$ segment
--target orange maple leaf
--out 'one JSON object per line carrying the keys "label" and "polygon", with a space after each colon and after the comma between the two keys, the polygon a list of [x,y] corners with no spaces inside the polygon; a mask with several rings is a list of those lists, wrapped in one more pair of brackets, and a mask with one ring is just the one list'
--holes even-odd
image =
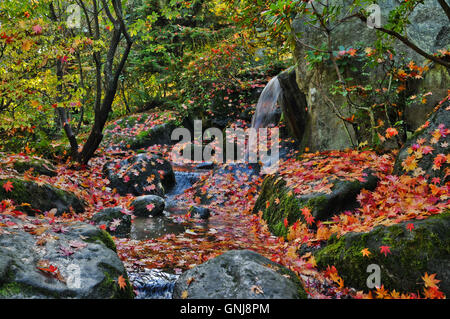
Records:
{"label": "orange maple leaf", "polygon": [[437,287],[437,285],[435,285],[441,281],[436,279],[435,280],[436,273],[429,275],[426,272],[425,275],[421,277],[424,282],[426,287]]}
{"label": "orange maple leaf", "polygon": [[125,279],[121,274],[118,278],[118,281],[117,282],[121,290],[122,289],[124,290],[126,288],[127,284]]}
{"label": "orange maple leaf", "polygon": [[361,250],[361,252],[364,257],[368,257],[371,253],[368,248],[365,248]]}
{"label": "orange maple leaf", "polygon": [[4,183],[3,187],[7,193],[8,192],[9,192],[14,188],[12,183],[10,181],[6,181],[8,182]]}

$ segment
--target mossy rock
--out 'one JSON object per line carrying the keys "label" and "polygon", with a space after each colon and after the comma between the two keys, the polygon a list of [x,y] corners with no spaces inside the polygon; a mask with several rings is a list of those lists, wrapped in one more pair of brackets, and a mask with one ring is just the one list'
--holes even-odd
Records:
{"label": "mossy rock", "polygon": [[[448,296],[450,291],[450,211],[427,219],[406,222],[386,227],[381,225],[366,233],[349,233],[340,238],[332,237],[326,246],[315,253],[315,258],[319,268],[324,269],[329,265],[334,265],[347,286],[353,287],[361,290],[368,291],[366,282],[369,275],[367,268],[371,263],[379,266],[381,270],[381,283],[387,289],[402,292],[410,292],[423,291],[423,281],[421,277],[426,273],[431,274],[436,273],[436,278],[441,281],[439,285],[441,290]],[[390,252],[385,255],[380,250],[380,246],[390,246]],[[361,251],[367,247],[371,253],[368,257],[363,256]],[[412,223],[414,227],[410,232],[406,227],[408,223]]]}
{"label": "mossy rock", "polygon": [[[58,240],[48,241],[39,245],[40,249],[36,249],[38,237],[23,230],[22,224],[33,224],[33,219],[29,217],[24,220],[12,217],[5,217],[10,221],[20,226],[12,232],[0,234],[0,298],[66,298],[97,299],[134,298],[134,293],[125,269],[115,250],[114,242],[108,233],[89,224],[78,222],[72,222],[64,223],[65,231],[56,233],[50,226],[46,232],[49,236],[58,236]],[[38,269],[39,265],[42,260],[57,268],[60,277],[54,276]],[[60,254],[62,247],[70,249],[75,241],[79,246],[69,255]],[[117,283],[121,276],[124,280],[125,286],[121,288]]]}
{"label": "mossy rock", "polygon": [[[286,218],[289,226],[299,220],[306,222],[301,212],[302,208],[308,207],[311,211],[312,216],[317,220],[326,220],[338,213],[346,210],[353,209],[357,207],[356,197],[362,189],[374,190],[379,180],[369,172],[365,182],[361,182],[357,180],[333,180],[332,194],[318,193],[314,193],[300,196],[296,196],[293,190],[286,186],[286,183],[280,175],[269,175],[264,179],[260,193],[253,210],[253,213],[263,212],[263,219],[267,221],[269,230],[276,235],[281,236],[287,236],[288,229],[284,222]],[[274,201],[279,200],[279,205]],[[269,204],[268,208],[266,205],[267,201]]]}
{"label": "mossy rock", "polygon": [[13,166],[16,171],[20,173],[23,173],[32,169],[33,175],[44,175],[52,177],[57,176],[56,168],[48,161],[41,159],[33,158],[29,160],[17,160],[13,162]]}
{"label": "mossy rock", "polygon": [[[76,196],[72,193],[47,184],[39,185],[35,182],[31,181],[27,181],[17,178],[12,178],[8,179],[0,179],[0,201],[8,199],[13,200],[19,210],[30,215],[47,211],[48,211],[56,207],[58,216],[64,213],[69,213],[71,207],[76,213],[80,213],[84,212],[84,203]],[[12,183],[13,189],[8,192],[3,187],[8,181]]]}

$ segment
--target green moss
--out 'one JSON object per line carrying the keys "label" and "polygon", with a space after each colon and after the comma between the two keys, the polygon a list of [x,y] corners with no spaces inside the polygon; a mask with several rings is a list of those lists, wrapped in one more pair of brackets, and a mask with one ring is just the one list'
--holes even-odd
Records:
{"label": "green moss", "polygon": [[[302,208],[307,207],[313,212],[324,210],[326,207],[328,200],[326,195],[320,194],[308,199],[297,198],[290,189],[286,187],[286,182],[277,176],[267,176],[263,182],[261,192],[255,204],[253,212],[256,213],[263,211],[263,219],[267,221],[269,229],[275,235],[286,237],[288,232],[288,228],[292,224],[299,220],[306,222],[301,212]],[[285,227],[285,218],[288,222],[288,227],[287,227]],[[276,199],[280,200],[278,204],[276,204]],[[268,200],[269,206],[265,207]]]}
{"label": "green moss", "polygon": [[[7,273],[2,279],[0,283],[0,298],[12,298],[19,297],[23,298],[40,297],[59,298],[63,297],[52,291],[45,289],[41,289],[34,287],[15,281],[15,272],[11,264]],[[72,297],[71,295],[66,297]]]}
{"label": "green moss", "polygon": [[95,235],[85,239],[86,242],[90,242],[91,243],[99,241],[105,245],[108,248],[116,252],[116,247],[115,243],[113,239],[109,233],[102,229],[98,229],[100,230]]}
{"label": "green moss", "polygon": [[[7,180],[0,180],[0,200],[7,199],[11,199],[17,204],[27,203],[30,199],[30,194],[27,187],[27,183],[30,183],[16,178],[12,178]],[[9,193],[3,187],[8,181],[12,183],[13,188]]]}
{"label": "green moss", "polygon": [[[115,269],[106,264],[102,264],[102,267],[105,269],[104,274],[104,279],[97,288],[98,294],[99,296],[106,297],[112,299],[134,299],[134,293],[132,285],[130,283],[126,272],[120,273]],[[126,282],[126,286],[123,290],[118,284],[118,280],[119,276],[123,276]]]}
{"label": "green moss", "polygon": [[[446,266],[450,260],[450,240],[448,232],[450,225],[450,213],[443,214],[421,221],[414,221],[414,230],[410,232],[406,227],[406,223],[399,224],[388,227],[379,226],[369,233],[350,233],[338,239],[334,238],[329,241],[328,245],[315,254],[316,261],[320,268],[325,268],[329,265],[334,265],[346,283],[350,286],[367,291],[366,280],[369,275],[366,271],[369,264],[378,264],[381,269],[381,282],[387,289],[407,292],[421,290],[421,277],[426,272],[438,272],[438,277],[445,278]],[[385,255],[380,252],[380,246],[389,246],[391,253]],[[367,247],[372,254],[368,257],[363,257],[361,251]]]}

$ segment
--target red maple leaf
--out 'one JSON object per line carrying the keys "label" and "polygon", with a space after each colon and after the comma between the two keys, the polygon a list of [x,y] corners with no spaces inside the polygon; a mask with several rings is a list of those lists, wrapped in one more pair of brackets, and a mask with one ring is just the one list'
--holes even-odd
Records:
{"label": "red maple leaf", "polygon": [[8,192],[9,192],[14,188],[12,183],[10,181],[6,181],[8,182],[4,183],[3,187],[7,193]]}
{"label": "red maple leaf", "polygon": [[406,227],[410,232],[414,229],[414,224],[412,223],[408,223]]}
{"label": "red maple leaf", "polygon": [[389,246],[380,246],[380,252],[385,254],[386,257],[388,253],[391,253],[390,248]]}

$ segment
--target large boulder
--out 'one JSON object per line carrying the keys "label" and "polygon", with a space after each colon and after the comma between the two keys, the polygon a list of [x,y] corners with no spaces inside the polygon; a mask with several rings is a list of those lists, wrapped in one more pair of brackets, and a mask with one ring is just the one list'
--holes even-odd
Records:
{"label": "large boulder", "polygon": [[172,132],[176,127],[175,121],[171,121],[164,123],[152,125],[152,117],[145,114],[135,115],[118,120],[114,123],[108,126],[105,131],[105,139],[104,144],[112,144],[114,148],[117,148],[125,150],[132,149],[134,150],[149,147],[155,145],[169,145],[175,143],[171,139]]}
{"label": "large boulder", "polygon": [[106,163],[103,168],[104,176],[109,179],[111,187],[116,189],[118,193],[122,195],[131,194],[138,196],[146,194],[152,194],[160,196],[164,195],[165,190],[171,187],[175,184],[175,176],[171,164],[166,160],[161,157],[153,155],[148,155],[144,153],[132,156],[124,159],[114,160]]}
{"label": "large boulder", "polygon": [[197,299],[293,299],[306,298],[307,296],[297,276],[293,272],[282,266],[254,252],[247,250],[233,250],[225,253],[183,273],[175,284],[173,295],[174,299],[184,298]]}
{"label": "large boulder", "polygon": [[104,225],[107,232],[114,236],[119,237],[129,237],[131,230],[131,215],[123,213],[124,209],[121,206],[117,207],[106,208],[93,215],[91,219],[95,224],[100,226]]}
{"label": "large boulder", "polygon": [[[328,266],[334,265],[347,286],[367,291],[368,288],[366,282],[370,274],[367,269],[369,265],[374,264],[379,266],[381,271],[381,284],[387,289],[392,291],[394,289],[399,292],[409,292],[422,291],[424,286],[421,278],[425,273],[436,274],[436,279],[440,280],[439,287],[448,297],[450,292],[450,211],[422,220],[410,221],[387,227],[379,226],[367,233],[348,233],[340,238],[332,237],[326,246],[315,253],[315,257],[318,267],[324,269]],[[361,251],[367,248],[370,252],[370,256],[363,256]],[[388,246],[390,251],[385,253],[381,252],[381,246]],[[414,225],[410,231],[407,227],[410,222]]]}
{"label": "large boulder", "polygon": [[[17,209],[31,215],[44,212],[56,208],[57,210],[56,215],[60,215],[64,213],[69,213],[73,209],[76,213],[80,213],[84,212],[84,202],[72,193],[47,184],[40,185],[38,183],[17,178],[1,179],[0,180],[0,200],[10,199],[17,205]],[[12,189],[8,192],[4,187],[9,181],[12,185]]]}
{"label": "large boulder", "polygon": [[401,149],[397,157],[394,167],[394,174],[401,175],[406,173],[412,175],[422,175],[430,180],[434,178],[439,178],[442,184],[448,181],[450,176],[449,170],[450,164],[448,156],[448,150],[450,142],[450,102],[446,101],[433,113],[424,126],[417,131],[404,145]]}
{"label": "large boulder", "polygon": [[135,216],[146,217],[152,216],[153,217],[160,215],[162,215],[165,207],[165,203],[164,199],[158,196],[154,195],[145,195],[136,198],[131,204],[133,208],[133,212]]}
{"label": "large boulder", "polygon": [[263,212],[262,218],[267,221],[269,229],[271,232],[279,236],[286,236],[288,229],[285,223],[285,219],[288,226],[293,224],[299,219],[312,226],[315,224],[306,221],[301,209],[308,207],[315,221],[319,220],[324,221],[343,211],[353,209],[357,207],[357,203],[356,198],[362,189],[373,190],[377,185],[378,179],[371,172],[367,171],[367,175],[364,182],[356,179],[350,180],[335,178],[330,180],[334,185],[329,193],[316,192],[305,195],[296,195],[293,189],[286,186],[286,181],[281,177],[277,175],[269,175],[264,179],[260,193],[253,209],[253,213]]}
{"label": "large boulder", "polygon": [[[344,123],[335,113],[339,111],[344,118],[352,116],[348,107],[339,108],[348,104],[345,97],[338,95],[332,95],[329,91],[336,84],[338,77],[331,63],[319,63],[313,66],[305,62],[305,56],[311,51],[310,47],[320,48],[327,43],[326,34],[309,25],[309,17],[305,15],[295,18],[292,25],[293,32],[300,38],[302,42],[296,42],[294,56],[297,62],[296,67],[297,82],[300,93],[305,96],[307,107],[305,127],[300,129],[304,130],[301,146],[307,147],[311,150],[344,149],[353,146],[358,138],[362,143],[371,134],[362,126],[355,132],[354,127],[348,123]],[[425,51],[433,53],[450,45],[448,18],[436,0],[426,0],[417,6],[409,18],[410,23],[407,28],[408,38]],[[410,90],[404,94],[401,104],[406,104],[408,96],[429,91],[433,92],[432,98],[428,98],[426,105],[414,105],[405,108],[406,127],[410,130],[421,124],[421,118],[416,115],[429,113],[435,101],[444,98],[447,94],[449,76],[448,71],[436,66],[432,66],[429,71],[424,73],[424,79],[408,86]],[[333,28],[332,34],[333,50],[339,51],[343,48],[374,47],[377,39],[376,30],[368,28],[366,24],[354,17]],[[350,85],[366,85],[370,84],[374,87],[384,74],[383,70],[374,70],[368,75],[361,71],[362,65],[350,62],[349,66],[343,74],[346,78],[354,78]],[[407,63],[412,60],[421,66],[425,59],[398,40],[394,43],[395,51],[399,60],[404,59]],[[387,24],[389,14],[399,3],[395,0],[386,0],[378,3],[381,8],[382,25]],[[346,12],[351,1],[343,0],[332,0],[329,5],[340,5],[342,14]],[[337,106],[338,111],[331,105],[330,100]]]}
{"label": "large boulder", "polygon": [[[133,289],[129,283],[125,269],[115,250],[115,245],[111,238],[106,232],[91,225],[79,222],[59,224],[50,224],[44,220],[32,219],[24,220],[5,215],[0,215],[0,298],[72,298],[95,299],[118,298],[134,298]],[[118,283],[123,281],[125,286],[121,288]]]}

